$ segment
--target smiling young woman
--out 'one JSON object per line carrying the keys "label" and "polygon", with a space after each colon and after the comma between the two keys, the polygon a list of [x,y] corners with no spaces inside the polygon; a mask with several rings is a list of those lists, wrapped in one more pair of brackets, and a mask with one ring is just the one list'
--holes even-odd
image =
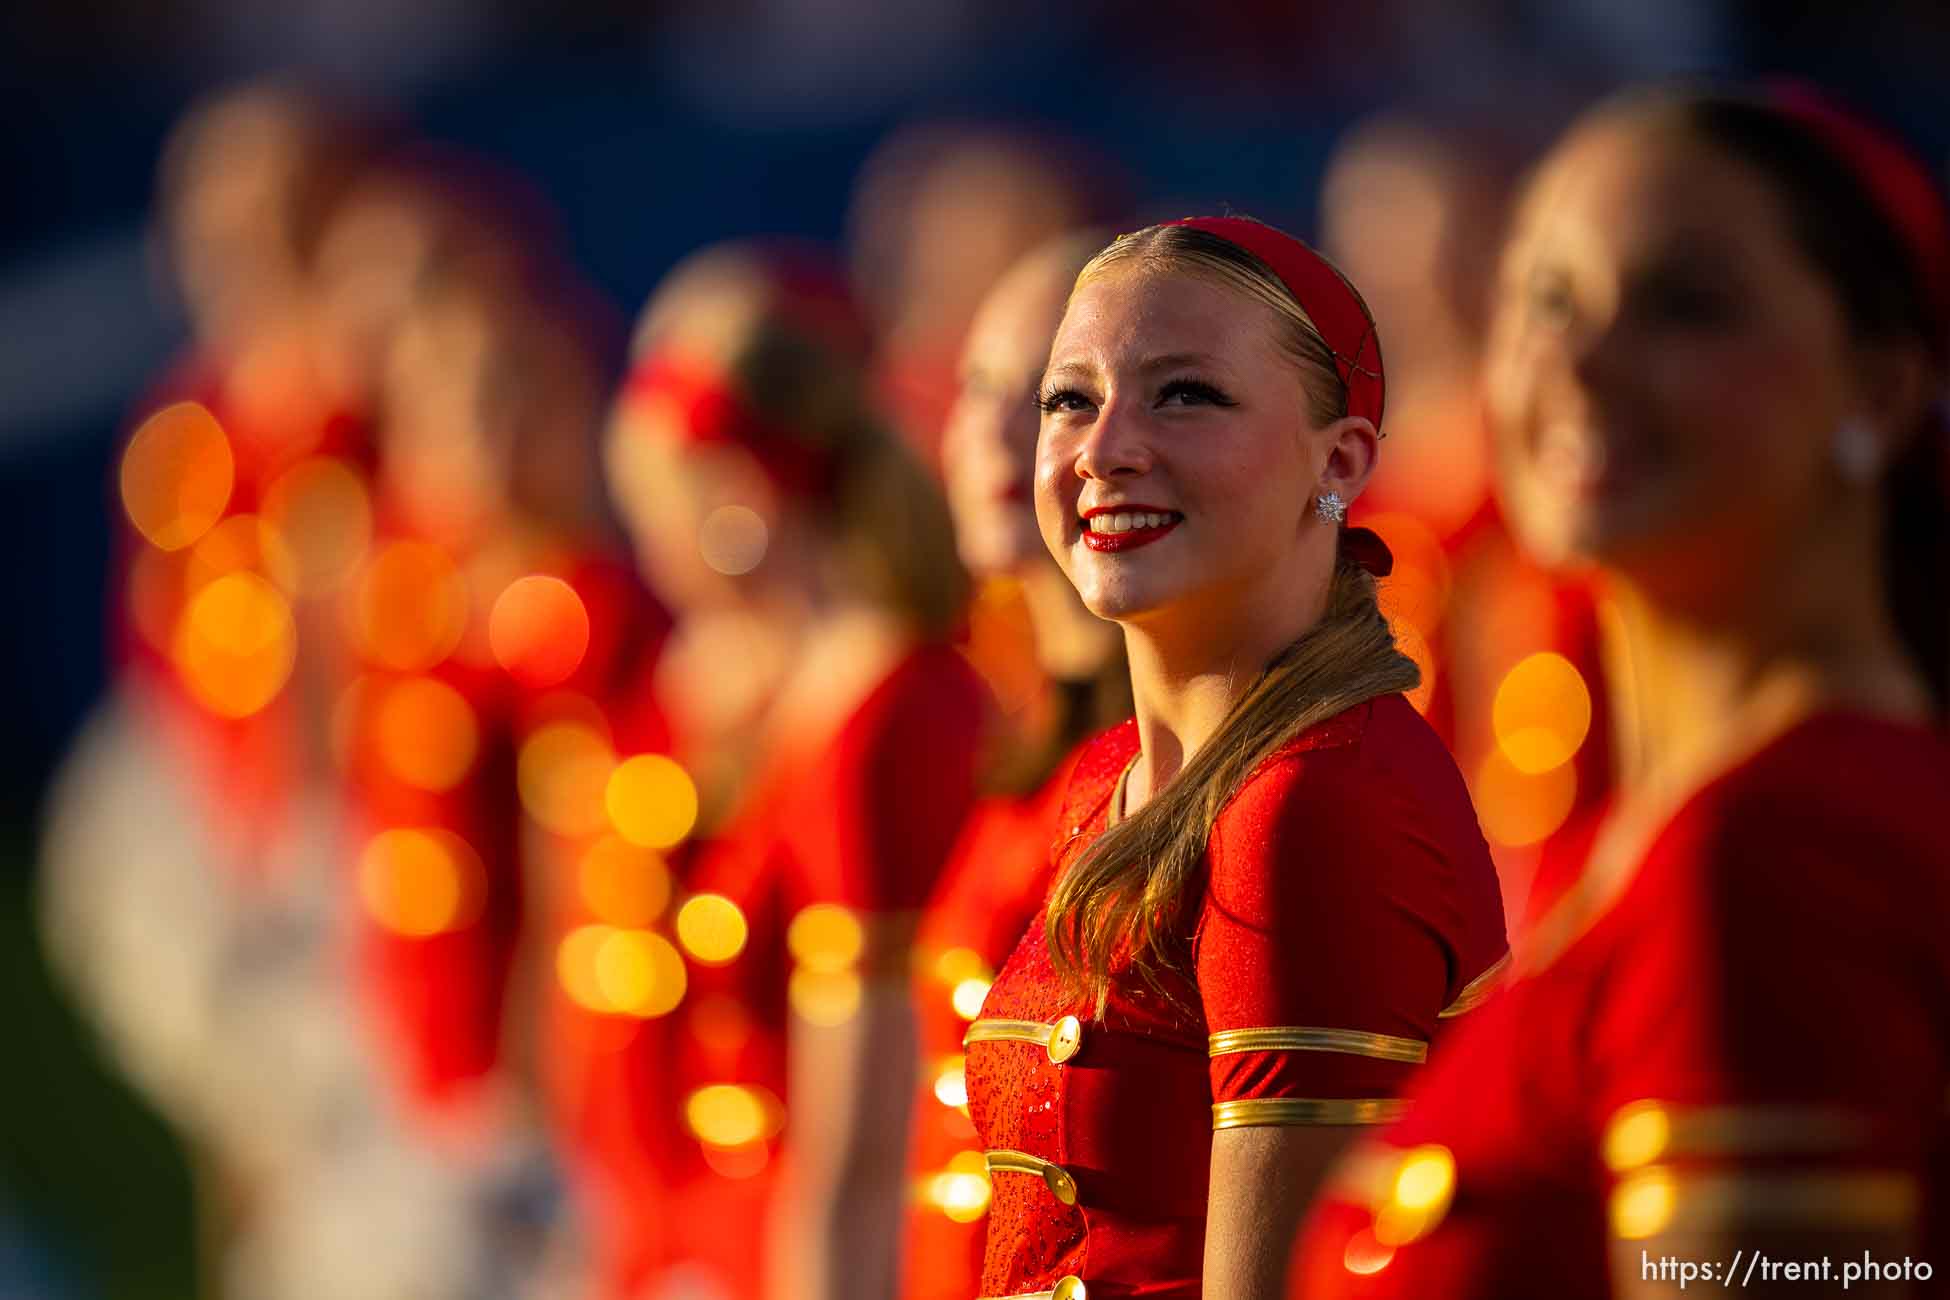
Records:
{"label": "smiling young woman", "polygon": [[1372,320],[1348,283],[1305,244],[1248,218],[1203,218],[1146,229],[1112,242],[1078,276],[1044,375],[1035,497],[1044,541],[1090,611],[1123,626],[1137,717],[1081,746],[1065,798],[1050,901],[1015,949],[969,1033],[969,1099],[994,1184],[982,1294],[1268,1298],[1279,1291],[1290,1232],[1319,1173],[1353,1127],[1393,1116],[1395,1094],[1446,1016],[1471,1007],[1505,952],[1497,884],[1462,781],[1447,753],[1400,693],[1417,679],[1376,608],[1373,569],[1387,571],[1379,542],[1340,523],[1374,466],[1384,385]]}
{"label": "smiling young woman", "polygon": [[1636,96],[1600,107],[1553,150],[1537,174],[1508,250],[1489,359],[1503,492],[1519,537],[1545,563],[1597,566],[1614,589],[1620,725],[1628,742],[1610,804],[1539,873],[1545,902],[1517,949],[1516,977],[1417,1084],[1409,1118],[1353,1159],[1309,1232],[1296,1297],[1676,1296],[1683,1282],[1806,1282],[1766,1262],[1832,1259],[1822,1292],[1908,1296],[1944,1266],[1950,982],[1950,840],[1941,811],[1950,772],[1945,736],[1945,429],[1938,405],[1950,343],[1950,217],[1925,170],[1872,128],[1802,95],[1687,91]]}

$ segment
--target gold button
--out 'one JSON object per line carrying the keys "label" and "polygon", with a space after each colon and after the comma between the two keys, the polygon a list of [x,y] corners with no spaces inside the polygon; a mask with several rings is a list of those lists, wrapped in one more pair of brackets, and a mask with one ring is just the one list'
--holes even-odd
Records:
{"label": "gold button", "polygon": [[1073,1274],[1060,1279],[1051,1293],[1051,1300],[1087,1300],[1086,1289],[1082,1280]]}
{"label": "gold button", "polygon": [[1063,1169],[1053,1164],[1046,1164],[1043,1170],[1044,1179],[1049,1189],[1059,1202],[1067,1206],[1072,1206],[1076,1203],[1077,1191],[1073,1178]]}
{"label": "gold button", "polygon": [[1060,1065],[1073,1057],[1080,1048],[1081,1036],[1081,1024],[1079,1018],[1073,1015],[1066,1015],[1053,1025],[1047,1048],[1048,1059],[1054,1064]]}

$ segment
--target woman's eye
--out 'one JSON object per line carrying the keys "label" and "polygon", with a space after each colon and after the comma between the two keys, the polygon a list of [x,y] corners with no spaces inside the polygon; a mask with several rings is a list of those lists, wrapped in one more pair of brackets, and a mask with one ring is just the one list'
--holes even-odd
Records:
{"label": "woman's eye", "polygon": [[1200,405],[1231,406],[1236,403],[1210,384],[1198,380],[1183,379],[1170,382],[1160,392],[1159,405]]}
{"label": "woman's eye", "polygon": [[1075,389],[1063,388],[1049,390],[1039,394],[1036,400],[1037,407],[1045,413],[1053,413],[1086,409],[1089,405],[1088,400]]}

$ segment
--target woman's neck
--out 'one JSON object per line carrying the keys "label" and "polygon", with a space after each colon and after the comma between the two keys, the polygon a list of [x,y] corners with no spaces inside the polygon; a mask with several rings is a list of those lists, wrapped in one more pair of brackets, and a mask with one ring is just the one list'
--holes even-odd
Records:
{"label": "woman's neck", "polygon": [[1703,767],[1754,748],[1821,708],[1842,707],[1881,716],[1918,720],[1929,716],[1929,693],[1897,637],[1879,578],[1843,577],[1833,565],[1782,565],[1772,570],[1776,580],[1746,584],[1736,595],[1713,601],[1671,602],[1626,581],[1615,584],[1607,648],[1619,740],[1620,784],[1625,793],[1653,782],[1687,781]]}
{"label": "woman's neck", "polygon": [[1170,619],[1147,619],[1124,624],[1141,752],[1126,787],[1126,813],[1135,812],[1183,768],[1216,733],[1233,706],[1249,691],[1267,664],[1317,622],[1326,607],[1327,587],[1324,579],[1286,591],[1262,591],[1257,599],[1221,610],[1175,611]]}

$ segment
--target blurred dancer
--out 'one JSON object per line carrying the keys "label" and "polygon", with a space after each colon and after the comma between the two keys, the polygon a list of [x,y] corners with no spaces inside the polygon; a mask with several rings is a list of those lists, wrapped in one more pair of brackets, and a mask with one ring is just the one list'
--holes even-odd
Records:
{"label": "blurred dancer", "polygon": [[[608,1009],[615,1042],[581,1079],[582,1149],[598,1198],[611,1293],[793,1298],[891,1295],[916,1042],[907,976],[917,910],[933,885],[969,807],[982,712],[980,682],[946,641],[963,596],[946,514],[924,474],[864,404],[867,331],[833,272],[810,251],[732,246],[698,255],[673,274],[647,309],[607,449],[612,488],[654,586],[677,610],[679,627],[659,675],[716,833],[676,870],[669,938],[652,926],[586,934],[598,986],[626,943],[645,957],[641,996]],[[571,999],[582,967],[578,949],[564,944],[563,977]]]}
{"label": "blurred dancer", "polygon": [[1138,716],[1081,747],[1062,803],[1054,892],[1013,953],[967,1034],[969,1101],[994,1183],[981,1293],[1271,1297],[1282,1283],[1290,1225],[1352,1126],[1379,1122],[1445,1016],[1463,1012],[1498,973],[1505,948],[1495,878],[1461,779],[1438,739],[1400,694],[1417,679],[1376,608],[1373,570],[1388,568],[1379,541],[1342,523],[1375,466],[1384,386],[1372,319],[1350,284],[1304,243],[1247,218],[1196,218],[1124,235],[1086,265],[1069,300],[1042,384],[1036,500],[1044,540],[1090,611],[1123,624]]}
{"label": "blurred dancer", "polygon": [[1390,448],[1352,518],[1381,535],[1395,557],[1379,599],[1400,643],[1423,671],[1423,681],[1409,696],[1447,743],[1463,772],[1498,869],[1508,913],[1520,915],[1543,843],[1603,797],[1610,778],[1609,724],[1600,681],[1596,600],[1580,576],[1551,574],[1522,556],[1492,495],[1492,453],[1482,411],[1480,351],[1492,272],[1479,253],[1506,225],[1504,148],[1492,131],[1389,114],[1359,126],[1338,146],[1323,183],[1321,211],[1325,248],[1361,287],[1388,342]]}
{"label": "blurred dancer", "polygon": [[961,559],[982,584],[971,613],[970,654],[1001,698],[1009,726],[989,757],[983,784],[993,792],[972,813],[923,922],[917,954],[923,1069],[913,1160],[921,1181],[905,1247],[909,1300],[966,1300],[978,1291],[988,1183],[966,1107],[962,1037],[986,987],[1046,897],[1058,807],[1068,775],[1060,765],[1081,740],[1130,714],[1129,678],[1118,628],[1088,613],[1042,543],[1031,497],[1039,414],[1035,396],[1075,274],[1106,241],[1097,231],[1065,235],[1032,252],[999,281],[975,315],[961,363],[961,386],[943,440],[945,480]]}
{"label": "blurred dancer", "polygon": [[[1600,107],[1555,147],[1531,187],[1505,259],[1489,368],[1504,491],[1519,539],[1547,564],[1598,564],[1617,592],[1616,661],[1625,744],[1618,794],[1540,876],[1541,913],[1519,955],[1517,977],[1420,1084],[1408,1119],[1351,1161],[1309,1236],[1295,1294],[1520,1297],[1680,1294],[1680,1262],[1830,1258],[1820,1289],[1840,1291],[1844,1263],[1894,1264],[1898,1276],[1858,1274],[1849,1293],[1913,1294],[1914,1261],[1944,1258],[1945,929],[1950,923],[1950,844],[1939,811],[1950,770],[1941,722],[1946,665],[1943,378],[1950,305],[1950,221],[1925,171],[1878,132],[1803,95],[1645,94]],[[1742,1289],[1791,1295],[1810,1281],[1761,1270]]]}
{"label": "blurred dancer", "polygon": [[947,414],[957,397],[956,367],[974,311],[1003,273],[1038,245],[1120,208],[1120,187],[1097,161],[1053,141],[1047,131],[1031,136],[999,128],[936,123],[901,131],[880,145],[862,169],[849,219],[853,277],[876,330],[875,390],[902,434],[930,465],[937,463]]}

